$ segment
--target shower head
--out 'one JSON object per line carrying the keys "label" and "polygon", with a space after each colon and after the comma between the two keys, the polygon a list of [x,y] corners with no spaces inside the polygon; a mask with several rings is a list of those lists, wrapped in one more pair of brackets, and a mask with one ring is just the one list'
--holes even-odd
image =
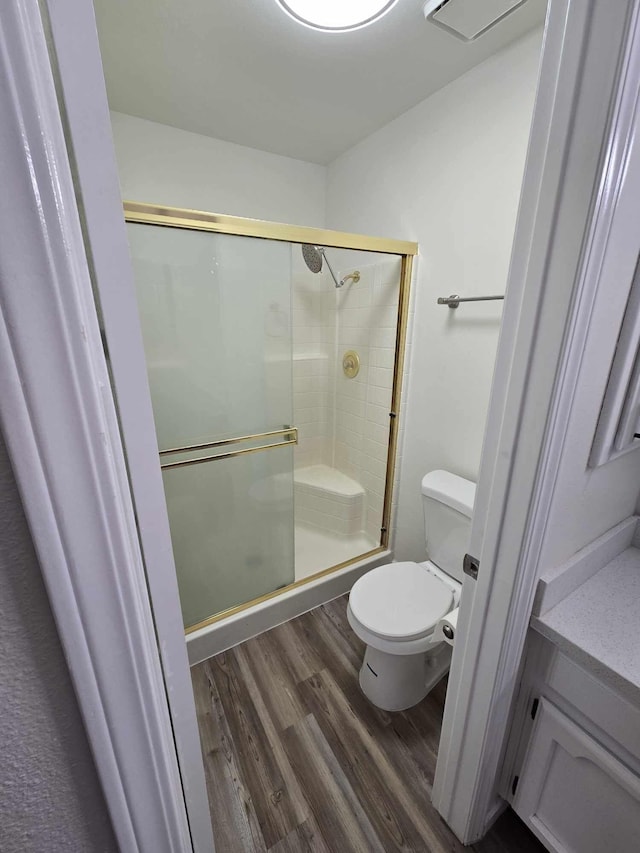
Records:
{"label": "shower head", "polygon": [[322,270],[323,262],[324,250],[320,247],[308,244],[302,244],[302,252],[304,260],[307,266],[312,273],[317,274]]}
{"label": "shower head", "polygon": [[359,273],[352,274],[340,280],[338,280],[330,263],[327,257],[324,247],[307,244],[302,244],[302,252],[305,263],[311,272],[315,274],[320,273],[325,261],[337,289],[341,288],[345,283],[349,278],[355,282],[359,281],[360,276]]}

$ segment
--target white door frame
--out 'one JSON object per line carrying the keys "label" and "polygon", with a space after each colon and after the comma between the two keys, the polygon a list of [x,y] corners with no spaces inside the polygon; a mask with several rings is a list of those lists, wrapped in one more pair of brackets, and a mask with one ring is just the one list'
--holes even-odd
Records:
{"label": "white door frame", "polygon": [[[119,846],[125,852],[182,853],[213,850],[210,822],[208,845],[192,843],[183,787],[167,695],[177,681],[160,658],[136,526],[118,420],[103,349],[73,181],[38,0],[4,0],[0,22],[0,296],[0,421]],[[182,684],[189,680],[183,636]],[[198,737],[194,714],[188,731],[177,736]],[[75,17],[92,5],[73,3]],[[207,802],[201,765],[202,782],[197,793]]]}
{"label": "white door frame", "polygon": [[131,490],[156,629],[192,838],[197,853],[209,853],[213,844],[211,824],[179,596],[148,381],[118,176],[92,0],[46,0],[55,58],[57,78],[66,121],[67,143],[71,151],[76,183],[76,197],[81,210],[85,244],[89,252],[93,282],[97,292],[112,377],[117,393],[117,407]]}
{"label": "white door frame", "polygon": [[598,281],[598,268],[625,171],[640,77],[639,0],[621,0],[615,4],[594,0],[552,0],[545,35],[540,83],[535,109],[484,445],[469,552],[481,558],[478,582],[465,578],[461,614],[452,663],[432,801],[460,839],[469,844],[481,837],[504,805],[497,794],[500,767],[518,683],[524,644],[540,567],[539,558],[549,519],[549,510]]}

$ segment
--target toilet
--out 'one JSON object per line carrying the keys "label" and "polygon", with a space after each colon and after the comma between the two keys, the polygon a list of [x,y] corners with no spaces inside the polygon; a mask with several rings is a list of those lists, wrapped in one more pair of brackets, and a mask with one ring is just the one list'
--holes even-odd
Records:
{"label": "toilet", "polygon": [[349,623],[356,634],[367,646],[358,681],[362,690],[373,704],[386,711],[404,710],[420,702],[449,669],[456,616],[462,588],[464,555],[467,550],[476,486],[472,482],[446,471],[436,469],[422,479],[422,495],[428,560],[422,563],[398,562],[382,565],[366,573],[354,585],[350,594],[347,614]]}

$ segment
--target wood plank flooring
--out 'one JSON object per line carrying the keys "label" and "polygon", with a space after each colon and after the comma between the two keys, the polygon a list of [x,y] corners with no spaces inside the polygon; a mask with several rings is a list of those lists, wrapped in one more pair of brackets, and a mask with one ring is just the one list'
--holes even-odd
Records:
{"label": "wood plank flooring", "polygon": [[359,691],[358,674],[364,648],[347,623],[345,596],[192,668],[192,677],[217,853],[388,853],[440,853],[472,849],[479,853],[535,853],[544,850],[512,812],[507,812],[484,840],[471,848],[463,848],[431,805],[430,794],[435,768],[446,686],[445,678],[420,705],[401,713],[386,713],[372,706]]}

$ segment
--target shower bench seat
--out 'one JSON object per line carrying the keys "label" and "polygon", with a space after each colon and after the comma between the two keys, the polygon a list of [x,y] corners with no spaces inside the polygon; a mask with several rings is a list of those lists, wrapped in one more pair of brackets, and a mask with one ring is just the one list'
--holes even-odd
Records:
{"label": "shower bench seat", "polygon": [[296,522],[314,526],[335,534],[348,536],[360,532],[364,526],[365,491],[361,484],[339,470],[324,464],[318,464],[294,470],[294,490]]}

